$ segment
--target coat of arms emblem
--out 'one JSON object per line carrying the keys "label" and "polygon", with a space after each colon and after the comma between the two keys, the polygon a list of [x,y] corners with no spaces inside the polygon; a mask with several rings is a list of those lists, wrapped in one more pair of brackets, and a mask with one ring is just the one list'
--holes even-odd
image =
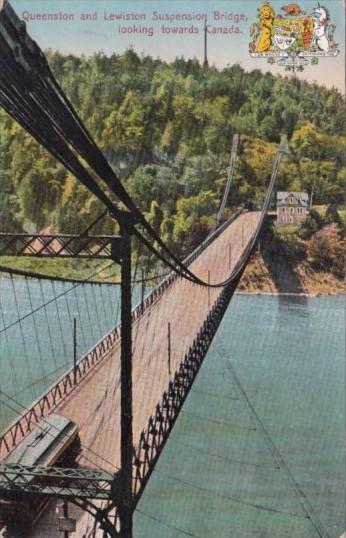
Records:
{"label": "coat of arms emblem", "polygon": [[334,37],[336,26],[332,24],[329,10],[319,3],[314,7],[311,13],[307,13],[296,3],[285,5],[281,8],[284,14],[277,14],[269,2],[265,2],[258,8],[258,21],[252,24],[250,30],[252,40],[249,44],[250,55],[255,58],[260,57],[267,58],[269,63],[275,63],[293,71],[298,70],[302,71],[306,65],[318,63],[318,57],[336,57],[339,52]]}

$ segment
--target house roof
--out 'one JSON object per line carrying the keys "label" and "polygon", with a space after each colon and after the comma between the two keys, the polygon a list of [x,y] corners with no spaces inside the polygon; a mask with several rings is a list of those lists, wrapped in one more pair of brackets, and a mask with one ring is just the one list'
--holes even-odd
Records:
{"label": "house roof", "polygon": [[277,205],[285,205],[286,198],[292,195],[293,196],[297,199],[300,204],[301,205],[307,207],[308,205],[308,194],[303,192],[285,191],[278,191],[277,194]]}

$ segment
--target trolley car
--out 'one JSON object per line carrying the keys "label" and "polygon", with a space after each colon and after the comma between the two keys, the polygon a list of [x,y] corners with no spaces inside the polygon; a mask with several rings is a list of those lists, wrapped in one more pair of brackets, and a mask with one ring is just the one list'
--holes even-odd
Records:
{"label": "trolley car", "polygon": [[[81,449],[78,427],[74,422],[58,414],[51,414],[46,421],[41,422],[3,462],[5,464],[19,464],[29,466],[51,466],[71,468],[76,466],[76,459]],[[30,532],[30,528],[38,519],[49,501],[49,497],[32,494],[23,494],[19,493],[0,494],[0,529],[6,525],[6,536],[25,536],[25,532]],[[32,484],[44,485],[44,479],[39,477],[32,478]]]}

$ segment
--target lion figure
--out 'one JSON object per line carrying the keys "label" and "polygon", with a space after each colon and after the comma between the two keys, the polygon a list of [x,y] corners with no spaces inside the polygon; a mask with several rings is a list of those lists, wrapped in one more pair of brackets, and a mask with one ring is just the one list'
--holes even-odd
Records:
{"label": "lion figure", "polygon": [[267,2],[260,7],[259,12],[260,28],[261,32],[259,40],[255,51],[260,53],[265,52],[270,49],[272,42],[272,30],[273,24],[275,17],[275,12],[271,6]]}

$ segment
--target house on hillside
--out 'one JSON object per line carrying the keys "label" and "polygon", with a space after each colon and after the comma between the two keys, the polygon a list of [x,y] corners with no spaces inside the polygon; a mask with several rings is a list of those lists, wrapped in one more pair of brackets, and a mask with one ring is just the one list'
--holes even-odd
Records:
{"label": "house on hillside", "polygon": [[289,192],[277,191],[277,223],[284,224],[300,225],[305,220],[308,210],[308,194],[301,192]]}

